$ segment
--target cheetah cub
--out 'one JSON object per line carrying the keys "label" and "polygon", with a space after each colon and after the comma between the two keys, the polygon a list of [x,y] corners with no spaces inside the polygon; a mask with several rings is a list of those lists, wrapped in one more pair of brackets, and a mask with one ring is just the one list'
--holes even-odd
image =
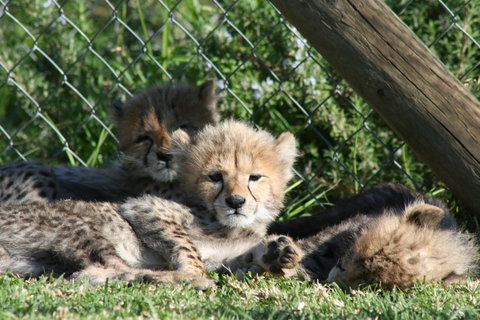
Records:
{"label": "cheetah cub", "polygon": [[30,162],[7,164],[0,167],[0,205],[53,201],[61,199],[71,199],[91,201],[121,201],[130,196],[136,196],[146,193],[156,194],[168,197],[174,197],[179,164],[170,151],[172,135],[178,128],[193,135],[207,124],[215,123],[220,119],[216,109],[217,101],[215,83],[212,79],[198,87],[184,84],[157,85],[147,89],[124,104],[113,104],[109,106],[110,118],[117,127],[117,134],[122,161],[121,167],[112,168],[90,168],[66,166],[49,166],[44,164]]}
{"label": "cheetah cub", "polygon": [[323,208],[314,210],[311,216],[303,217],[281,221],[276,221],[269,226],[268,233],[287,235],[295,239],[307,238],[314,235],[327,228],[338,224],[353,217],[358,214],[365,215],[381,215],[387,210],[392,210],[396,212],[403,210],[409,204],[414,202],[419,199],[427,203],[437,206],[444,207],[443,203],[438,199],[424,195],[401,184],[389,182],[380,184],[373,187],[358,194],[343,200],[332,207]]}
{"label": "cheetah cub", "polygon": [[[316,235],[294,242],[291,238],[281,237],[283,241],[272,241],[262,257],[272,271],[290,275],[302,274],[306,278],[334,282],[354,288],[369,284],[375,284],[387,289],[395,287],[405,288],[413,285],[415,281],[440,281],[447,283],[464,281],[468,275],[474,276],[477,268],[477,255],[478,249],[471,235],[460,232],[453,219],[444,208],[427,203],[421,199],[417,200],[398,211],[388,209],[378,215],[357,215],[345,220],[339,224],[325,229]],[[292,257],[300,263],[291,264]]]}
{"label": "cheetah cub", "polygon": [[252,252],[264,240],[268,224],[275,219],[281,209],[287,183],[292,176],[292,167],[296,154],[295,140],[292,134],[285,133],[276,138],[264,131],[254,129],[240,122],[228,121],[201,130],[191,141],[187,134],[176,134],[172,149],[181,160],[181,188],[188,196],[187,200],[188,206],[166,199],[150,195],[129,199],[122,204],[74,201],[70,200],[48,203],[0,207],[0,272],[9,270],[24,276],[37,276],[44,273],[63,274],[67,277],[86,278],[93,282],[103,282],[107,279],[146,280],[157,282],[191,281],[198,287],[203,288],[213,284],[205,276],[205,271],[228,267],[234,271],[242,270],[251,264]]}
{"label": "cheetah cub", "polygon": [[[404,216],[392,215],[386,215],[380,218],[374,224],[363,230],[353,244],[340,259],[336,266],[330,271],[327,280],[331,282],[337,282],[355,288],[361,285],[370,284],[378,284],[383,288],[390,289],[394,287],[406,288],[413,285],[415,281],[436,281],[441,280],[445,284],[465,281],[467,276],[475,276],[478,261],[477,260],[478,249],[471,235],[459,232],[456,228],[452,228],[454,223],[444,221],[451,219],[442,208],[422,203],[416,203],[406,208]],[[451,227],[446,229],[441,228],[446,225]]]}
{"label": "cheetah cub", "polygon": [[227,268],[240,273],[253,264],[253,253],[265,243],[267,227],[278,215],[283,206],[283,201],[287,183],[292,177],[292,168],[296,155],[295,139],[291,133],[284,133],[277,138],[265,131],[252,128],[243,123],[234,121],[226,121],[216,126],[208,126],[193,138],[193,142],[178,146],[184,156],[180,179],[181,188],[187,196],[185,206],[163,199],[142,198],[130,201],[119,210],[119,214],[128,221],[138,236],[145,245],[154,251],[164,253],[171,258],[171,263],[179,270],[190,267],[196,259],[202,260],[207,271]]}

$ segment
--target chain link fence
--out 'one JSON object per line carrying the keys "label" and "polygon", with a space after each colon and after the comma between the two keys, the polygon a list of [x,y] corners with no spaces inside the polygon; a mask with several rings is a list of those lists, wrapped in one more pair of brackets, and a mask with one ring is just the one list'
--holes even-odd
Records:
{"label": "chain link fence", "polygon": [[[114,98],[124,100],[139,90],[157,82],[182,81],[197,83],[215,76],[220,92],[223,116],[245,119],[273,132],[292,131],[297,136],[301,153],[296,169],[298,178],[291,188],[288,215],[292,217],[311,205],[333,203],[338,198],[383,181],[397,181],[419,189],[441,193],[442,187],[430,171],[418,161],[406,145],[388,129],[370,109],[268,1],[257,0],[101,1],[57,1],[53,0],[11,1],[0,0],[0,163],[22,160],[38,160],[43,162],[90,166],[112,165],[116,160],[114,129],[108,120],[105,105]],[[478,1],[452,1],[388,0],[388,4],[475,95],[480,97],[480,10]]]}

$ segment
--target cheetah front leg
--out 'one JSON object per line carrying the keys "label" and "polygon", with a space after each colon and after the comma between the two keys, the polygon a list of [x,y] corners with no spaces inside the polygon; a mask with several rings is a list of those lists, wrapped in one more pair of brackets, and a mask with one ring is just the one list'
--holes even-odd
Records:
{"label": "cheetah front leg", "polygon": [[65,255],[69,260],[76,261],[83,267],[71,276],[74,278],[82,278],[94,283],[104,283],[108,280],[119,280],[131,282],[138,282],[136,281],[155,283],[181,283],[179,282],[191,283],[195,288],[203,290],[214,286],[214,282],[210,279],[195,273],[190,270],[155,270],[139,267],[133,267],[127,264],[118,254],[115,246],[101,234],[92,228],[89,239],[95,239],[95,241],[85,241],[81,243],[83,249],[71,252],[67,256],[65,252],[59,252],[60,256]]}
{"label": "cheetah front leg", "polygon": [[298,275],[299,267],[303,254],[302,250],[296,245],[293,239],[287,236],[270,235],[246,254],[241,257],[245,265],[243,268],[239,268],[235,271],[236,277],[243,278],[245,272],[249,272],[256,274],[269,273],[286,277],[293,277]]}
{"label": "cheetah front leg", "polygon": [[168,200],[149,195],[143,197],[129,200],[120,207],[119,214],[129,222],[137,236],[145,246],[160,254],[166,259],[169,264],[169,269],[188,273],[189,274],[201,277],[205,276],[205,267],[199,252],[196,247],[192,242],[186,231],[189,224],[193,221],[193,217],[188,207],[184,206],[173,201]]}
{"label": "cheetah front leg", "polygon": [[86,280],[94,284],[103,284],[110,280],[117,280],[131,282],[145,282],[157,284],[160,283],[189,283],[197,289],[202,290],[215,286],[213,280],[200,276],[193,275],[189,272],[177,271],[157,271],[149,269],[135,268],[128,266],[124,261],[117,257],[111,256],[105,259],[104,264],[95,263],[89,265],[72,275],[72,279]]}

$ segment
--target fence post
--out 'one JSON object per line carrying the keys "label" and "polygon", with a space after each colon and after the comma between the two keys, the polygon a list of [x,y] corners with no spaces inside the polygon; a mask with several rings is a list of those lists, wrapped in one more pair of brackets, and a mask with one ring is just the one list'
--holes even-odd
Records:
{"label": "fence post", "polygon": [[404,23],[381,0],[270,0],[278,9],[349,83],[381,117],[448,186],[470,213],[480,217],[480,103],[449,71],[428,49]]}

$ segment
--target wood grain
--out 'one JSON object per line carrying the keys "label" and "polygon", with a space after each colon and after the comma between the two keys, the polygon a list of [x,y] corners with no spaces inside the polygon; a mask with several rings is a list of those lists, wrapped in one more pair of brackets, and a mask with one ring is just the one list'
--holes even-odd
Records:
{"label": "wood grain", "polygon": [[382,1],[374,0],[270,0],[282,13],[325,58],[365,101],[374,109],[393,131],[397,133],[452,191],[462,203],[469,213],[480,217],[480,103],[430,51],[417,37]]}

